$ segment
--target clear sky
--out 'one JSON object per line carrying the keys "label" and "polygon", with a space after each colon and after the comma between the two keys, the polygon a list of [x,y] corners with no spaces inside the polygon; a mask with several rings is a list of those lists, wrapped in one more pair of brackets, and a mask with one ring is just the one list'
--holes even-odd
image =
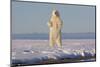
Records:
{"label": "clear sky", "polygon": [[52,11],[54,8],[58,10],[60,14],[60,16],[63,22],[63,27],[62,32],[65,33],[80,33],[91,32],[95,32],[95,7],[93,6],[83,6],[75,5],[71,5],[65,4],[67,5],[59,4],[53,4],[39,3],[23,2],[18,2],[14,1],[13,3],[12,1],[12,33],[15,34],[25,34],[40,33],[48,33],[49,29],[47,25],[48,20],[49,21]]}

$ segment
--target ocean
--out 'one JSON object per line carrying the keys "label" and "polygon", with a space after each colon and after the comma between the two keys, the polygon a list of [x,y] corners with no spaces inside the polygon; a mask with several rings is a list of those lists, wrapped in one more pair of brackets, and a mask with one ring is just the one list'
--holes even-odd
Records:
{"label": "ocean", "polygon": [[[15,39],[34,39],[39,40],[37,39],[42,40],[40,39],[44,40],[48,40],[49,38],[49,34],[41,33],[34,33],[32,34],[12,34],[12,37],[10,38]],[[62,39],[95,39],[95,33],[62,33]]]}

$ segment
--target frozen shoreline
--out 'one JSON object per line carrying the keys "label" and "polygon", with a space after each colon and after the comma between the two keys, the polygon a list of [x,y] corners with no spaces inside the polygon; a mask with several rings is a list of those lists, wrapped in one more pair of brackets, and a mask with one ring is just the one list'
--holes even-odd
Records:
{"label": "frozen shoreline", "polygon": [[[86,59],[80,59],[80,63],[82,61],[95,61],[95,40],[93,39],[67,39],[65,40],[61,40],[63,41],[63,45],[62,48],[58,48],[56,45],[54,48],[50,48],[49,45],[48,40],[12,40],[12,63],[15,64],[37,64],[41,62],[48,61],[50,59],[56,60],[67,59],[72,59],[70,60],[75,59],[84,58]],[[94,60],[93,58],[94,56]]]}

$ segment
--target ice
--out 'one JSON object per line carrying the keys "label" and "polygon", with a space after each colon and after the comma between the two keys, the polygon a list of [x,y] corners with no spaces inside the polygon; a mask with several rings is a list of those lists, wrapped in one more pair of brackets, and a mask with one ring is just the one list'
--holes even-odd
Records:
{"label": "ice", "polygon": [[[40,63],[44,61],[46,61],[50,59],[58,60],[67,59],[73,59],[83,57],[81,58],[90,57],[94,57],[96,53],[95,52],[95,40],[93,39],[69,39],[71,40],[65,39],[67,40],[63,40],[62,48],[60,48],[56,46],[52,47],[54,48],[49,47],[49,41],[47,40],[12,40],[12,63],[15,64],[36,64]],[[94,61],[95,59],[90,58],[90,60],[88,59],[82,59],[79,61]]]}

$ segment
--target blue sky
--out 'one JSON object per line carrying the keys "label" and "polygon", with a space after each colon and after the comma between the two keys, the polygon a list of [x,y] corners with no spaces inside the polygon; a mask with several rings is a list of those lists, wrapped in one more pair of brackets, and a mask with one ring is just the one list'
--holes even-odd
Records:
{"label": "blue sky", "polygon": [[63,27],[62,32],[65,33],[80,33],[91,32],[95,32],[95,7],[93,6],[83,6],[75,5],[71,5],[65,4],[67,5],[59,4],[53,4],[39,3],[23,2],[19,2],[13,1],[12,4],[12,33],[15,34],[25,34],[40,33],[48,33],[49,31],[49,27],[48,29],[47,23],[49,20],[53,9],[57,9],[59,11],[61,19],[62,19],[63,23]]}

